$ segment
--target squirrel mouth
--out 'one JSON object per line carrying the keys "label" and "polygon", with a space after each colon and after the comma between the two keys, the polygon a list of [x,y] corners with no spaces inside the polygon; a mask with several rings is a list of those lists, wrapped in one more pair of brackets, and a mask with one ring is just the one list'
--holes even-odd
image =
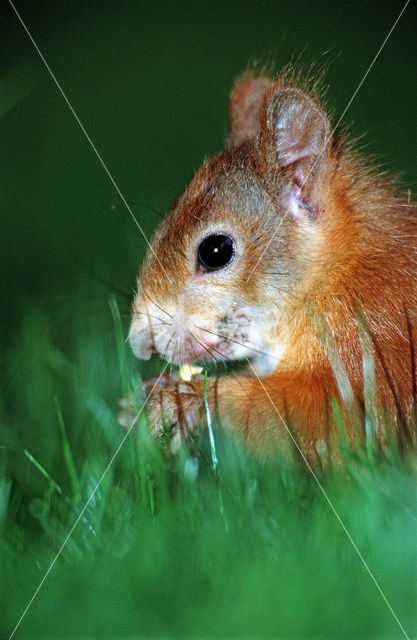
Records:
{"label": "squirrel mouth", "polygon": [[161,356],[166,358],[173,363],[179,365],[192,363],[197,360],[211,361],[225,358],[226,356],[218,349],[220,342],[219,338],[207,340],[208,339],[203,340],[191,337],[181,344],[178,344],[168,358],[166,354],[160,354]]}

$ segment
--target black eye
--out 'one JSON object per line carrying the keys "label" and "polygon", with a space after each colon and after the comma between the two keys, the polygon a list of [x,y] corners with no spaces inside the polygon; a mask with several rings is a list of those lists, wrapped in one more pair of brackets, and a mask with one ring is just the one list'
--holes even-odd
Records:
{"label": "black eye", "polygon": [[197,253],[198,260],[201,266],[208,270],[217,270],[226,267],[233,259],[235,252],[235,248],[234,241],[228,236],[221,234],[213,234],[206,237],[199,245]]}

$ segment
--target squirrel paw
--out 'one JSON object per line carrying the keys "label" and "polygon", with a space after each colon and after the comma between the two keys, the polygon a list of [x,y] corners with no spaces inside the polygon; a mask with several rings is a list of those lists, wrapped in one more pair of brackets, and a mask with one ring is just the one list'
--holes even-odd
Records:
{"label": "squirrel paw", "polygon": [[[200,411],[203,405],[203,394],[198,392],[196,384],[191,382],[173,382],[172,377],[165,376],[160,379],[154,378],[143,383],[142,389],[146,397],[150,396],[145,407],[150,425],[152,435],[163,440],[164,447],[168,443],[168,449],[173,453],[177,452],[181,444],[195,428],[199,421]],[[118,416],[118,423],[125,428],[129,428],[134,420],[140,407],[134,393],[121,398],[119,404],[123,410]]]}
{"label": "squirrel paw", "polygon": [[[203,398],[192,383],[182,382],[176,382],[169,385],[157,385],[151,395],[146,408],[152,433],[156,437],[160,437],[169,441],[169,449],[173,453],[177,452],[183,440],[187,438],[199,422],[200,411],[203,405]],[[145,393],[148,386],[148,381],[144,386]]]}

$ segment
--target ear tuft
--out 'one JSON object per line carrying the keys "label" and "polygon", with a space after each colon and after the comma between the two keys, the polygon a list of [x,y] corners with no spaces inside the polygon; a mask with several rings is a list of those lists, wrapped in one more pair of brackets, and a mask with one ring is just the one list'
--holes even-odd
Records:
{"label": "ear tuft", "polygon": [[256,77],[253,72],[248,72],[237,80],[230,97],[229,108],[230,132],[229,130],[228,144],[233,147],[256,139],[260,129],[265,95],[270,90],[273,85],[273,81],[265,77]]}

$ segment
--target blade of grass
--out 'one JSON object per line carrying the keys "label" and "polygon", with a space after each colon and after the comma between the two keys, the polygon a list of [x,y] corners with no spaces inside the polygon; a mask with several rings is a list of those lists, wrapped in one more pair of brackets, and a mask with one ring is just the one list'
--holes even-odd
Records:
{"label": "blade of grass", "polygon": [[63,458],[65,462],[71,486],[71,490],[74,501],[77,502],[80,495],[80,485],[78,476],[66,430],[65,424],[57,396],[55,397],[55,401],[57,412],[58,421],[61,437]]}
{"label": "blade of grass", "polygon": [[362,440],[363,430],[362,419],[348,375],[338,350],[336,342],[325,319],[320,311],[314,303],[310,302],[307,307],[307,313],[312,324],[317,333],[325,352],[333,372],[340,395],[352,432],[353,439],[355,446],[359,447]]}
{"label": "blade of grass", "polygon": [[218,472],[218,460],[215,442],[210,412],[207,395],[207,369],[204,372],[204,382],[203,389],[205,410],[206,414],[207,424],[209,435],[211,456],[212,466],[213,471],[216,473]]}
{"label": "blade of grass", "polygon": [[212,469],[216,479],[217,484],[220,512],[225,522],[226,530],[228,530],[228,524],[224,509],[224,504],[222,492],[220,484],[220,478],[218,464],[218,459],[214,435],[211,418],[210,408],[209,407],[207,393],[207,377],[208,373],[206,368],[204,374],[203,393],[207,424],[209,434]]}
{"label": "blade of grass", "polygon": [[366,450],[367,455],[371,463],[374,464],[374,454],[377,442],[377,433],[378,423],[375,374],[375,364],[372,339],[370,333],[368,324],[364,315],[358,314],[357,318],[358,320],[359,332],[362,354],[362,364],[364,391],[365,419],[365,428]]}
{"label": "blade of grass", "polygon": [[24,449],[24,453],[29,460],[35,467],[49,482],[52,489],[57,491],[62,496],[62,490],[60,486],[56,483],[50,475],[40,463],[30,454],[28,450]]}
{"label": "blade of grass", "polygon": [[108,301],[113,320],[114,326],[120,373],[122,384],[122,388],[125,393],[129,392],[130,387],[128,374],[127,371],[126,360],[125,341],[122,324],[120,313],[116,299],[112,296]]}

